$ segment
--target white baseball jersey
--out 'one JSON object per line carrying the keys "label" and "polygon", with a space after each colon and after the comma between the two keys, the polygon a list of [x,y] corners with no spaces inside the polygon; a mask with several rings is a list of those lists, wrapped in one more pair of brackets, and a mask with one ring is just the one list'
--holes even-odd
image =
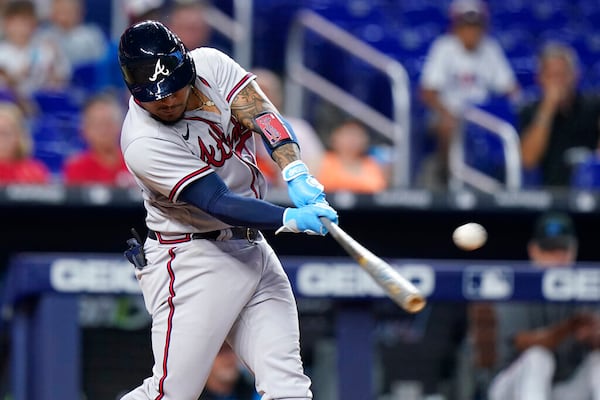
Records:
{"label": "white baseball jersey", "polygon": [[304,373],[300,355],[298,318],[295,300],[289,280],[277,256],[264,237],[259,234],[255,240],[240,239],[224,240],[191,239],[188,233],[210,231],[227,228],[226,224],[199,209],[177,199],[188,184],[212,173],[218,174],[233,193],[254,198],[264,198],[267,182],[256,166],[254,134],[232,119],[230,106],[234,98],[254,77],[223,53],[211,48],[200,48],[189,53],[195,62],[197,76],[195,86],[214,102],[220,114],[199,109],[185,113],[183,119],[171,125],[160,123],[132,99],[123,125],[121,144],[127,165],[143,191],[147,227],[163,235],[149,238],[143,243],[147,265],[135,272],[141,288],[147,310],[152,316],[152,347],[154,362],[152,373],[142,384],[124,396],[122,400],[196,400],[200,394],[210,373],[212,362],[225,340],[230,344],[240,359],[255,376],[255,387],[263,400],[287,399],[312,400],[311,381]]}
{"label": "white baseball jersey", "polygon": [[222,52],[211,48],[200,48],[190,52],[196,68],[196,87],[215,103],[221,114],[204,111],[200,109],[186,112],[183,119],[172,125],[166,125],[156,120],[131,98],[122,131],[121,144],[127,166],[142,189],[147,216],[146,221],[149,229],[165,233],[186,233],[212,231],[229,226],[192,205],[177,201],[181,192],[188,184],[210,173],[218,173],[232,192],[249,197],[264,198],[267,185],[266,180],[256,165],[254,135],[231,118],[230,101],[255,77]]}
{"label": "white baseball jersey", "polygon": [[460,113],[467,104],[476,104],[484,102],[490,94],[506,94],[516,83],[515,75],[499,44],[492,37],[484,37],[475,51],[467,51],[457,37],[451,34],[445,34],[434,41],[428,54],[423,69],[420,82],[422,87],[438,91],[442,102],[450,110],[456,113]]}

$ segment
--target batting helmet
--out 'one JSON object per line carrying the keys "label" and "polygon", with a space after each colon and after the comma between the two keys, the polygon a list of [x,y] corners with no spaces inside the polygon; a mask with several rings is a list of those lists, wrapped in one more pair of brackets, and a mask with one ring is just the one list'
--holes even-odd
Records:
{"label": "batting helmet", "polygon": [[131,93],[137,101],[146,102],[159,100],[168,96],[190,84],[195,78],[195,69],[194,64],[186,48],[180,39],[162,23],[155,21],[144,21],[129,27],[121,36],[119,46],[119,62],[124,80]]}

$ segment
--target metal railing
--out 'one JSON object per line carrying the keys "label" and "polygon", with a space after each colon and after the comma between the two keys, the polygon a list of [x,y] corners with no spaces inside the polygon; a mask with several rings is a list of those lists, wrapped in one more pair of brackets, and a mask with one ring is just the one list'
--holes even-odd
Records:
{"label": "metal railing", "polygon": [[[469,107],[462,114],[463,120],[453,137],[449,154],[449,169],[450,173],[449,188],[455,190],[463,188],[466,183],[482,191],[489,193],[493,193],[499,190],[519,190],[521,186],[522,175],[520,142],[518,134],[511,124],[488,112],[475,107]],[[465,123],[470,123],[482,127],[500,139],[504,153],[505,181],[502,182],[466,164],[464,147],[465,137]]]}
{"label": "metal railing", "polygon": [[[213,29],[219,32],[232,42],[232,57],[245,68],[250,68],[252,65],[252,58],[253,50],[252,46],[253,16],[253,0],[233,0],[233,16],[228,15],[212,4],[208,4],[206,8],[205,22]],[[126,15],[123,11],[123,0],[112,0],[112,21],[111,34],[113,38],[118,38],[129,23]]]}
{"label": "metal railing", "polygon": [[[361,121],[393,143],[391,187],[408,187],[410,183],[410,83],[408,75],[402,64],[371,46],[312,11],[304,10],[297,14],[289,34],[286,51],[285,114],[302,117],[305,89],[330,102]],[[390,83],[393,103],[393,117],[389,118],[309,68],[305,64],[304,33],[308,31],[312,32],[386,75]]]}
{"label": "metal railing", "polygon": [[232,41],[233,45],[233,53],[232,57],[241,65],[247,69],[252,67],[252,58],[253,50],[252,46],[253,18],[253,0],[234,0],[233,5],[233,18],[231,17],[214,6],[207,7],[206,16],[206,22],[214,29],[219,32]]}

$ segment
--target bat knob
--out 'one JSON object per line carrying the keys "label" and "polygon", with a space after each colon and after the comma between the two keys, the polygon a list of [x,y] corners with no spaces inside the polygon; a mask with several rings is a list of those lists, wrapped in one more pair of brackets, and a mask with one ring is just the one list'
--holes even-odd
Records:
{"label": "bat knob", "polygon": [[425,306],[426,302],[425,298],[419,295],[410,295],[405,299],[405,303],[404,308],[408,311],[412,313],[417,313],[421,311]]}

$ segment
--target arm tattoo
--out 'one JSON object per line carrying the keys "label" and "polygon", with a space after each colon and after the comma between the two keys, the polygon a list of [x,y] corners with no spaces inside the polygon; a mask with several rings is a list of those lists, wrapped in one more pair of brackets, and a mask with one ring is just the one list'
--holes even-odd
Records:
{"label": "arm tattoo", "polygon": [[233,116],[245,127],[259,133],[259,131],[254,122],[253,118],[258,114],[265,111],[269,111],[278,112],[274,106],[270,102],[262,93],[262,92],[254,81],[245,86],[235,97],[232,102],[231,108]]}
{"label": "arm tattoo", "polygon": [[275,149],[272,154],[273,159],[278,165],[282,169],[288,164],[293,161],[300,159],[300,151],[298,145],[295,143],[287,143]]}
{"label": "arm tattoo", "polygon": [[[231,108],[232,114],[243,126],[256,132],[260,133],[260,129],[256,125],[253,118],[258,114],[266,111],[279,112],[264,95],[258,86],[255,82],[251,82],[242,89],[236,96],[232,102]],[[272,157],[281,169],[291,162],[300,159],[300,151],[297,143],[287,143],[276,148],[272,153]]]}

